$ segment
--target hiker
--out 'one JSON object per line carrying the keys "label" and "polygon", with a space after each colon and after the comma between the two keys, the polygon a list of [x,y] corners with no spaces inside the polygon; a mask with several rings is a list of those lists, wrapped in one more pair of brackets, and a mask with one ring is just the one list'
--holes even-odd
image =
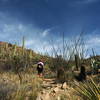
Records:
{"label": "hiker", "polygon": [[39,77],[43,76],[43,68],[44,70],[43,66],[44,68],[44,63],[41,61],[37,63],[37,69]]}

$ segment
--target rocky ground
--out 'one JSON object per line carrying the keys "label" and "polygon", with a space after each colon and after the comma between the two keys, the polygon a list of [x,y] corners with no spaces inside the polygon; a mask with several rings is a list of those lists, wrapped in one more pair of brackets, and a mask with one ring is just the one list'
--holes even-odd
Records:
{"label": "rocky ground", "polygon": [[61,100],[63,98],[68,98],[68,100],[72,100],[69,98],[73,98],[71,96],[72,93],[71,93],[74,89],[70,87],[70,89],[66,82],[62,84],[57,82],[55,79],[44,79],[43,82],[42,87],[43,89],[42,90],[38,95],[37,99],[35,100]]}

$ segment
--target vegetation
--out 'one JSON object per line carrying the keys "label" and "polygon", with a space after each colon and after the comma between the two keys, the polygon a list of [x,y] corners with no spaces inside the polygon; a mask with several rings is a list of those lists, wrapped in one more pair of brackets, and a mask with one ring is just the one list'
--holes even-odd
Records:
{"label": "vegetation", "polygon": [[[0,42],[0,90],[0,99],[3,100],[36,100],[39,95],[43,90],[44,89],[42,85],[47,83],[44,83],[44,79],[42,78],[37,77],[36,72],[36,65],[39,60],[41,60],[45,63],[44,78],[51,78],[55,79],[55,84],[58,85],[62,85],[60,88],[61,92],[55,96],[56,97],[52,100],[62,100],[66,100],[66,98],[69,100],[79,100],[83,99],[90,100],[100,100],[100,77],[98,73],[95,75],[90,74],[87,78],[87,82],[80,83],[82,82],[77,82],[77,85],[75,85],[75,80],[77,79],[78,81],[82,80],[80,81],[86,80],[87,73],[89,70],[92,74],[91,61],[92,57],[85,60],[84,55],[85,57],[84,43],[81,37],[82,33],[78,38],[78,39],[73,42],[69,43],[69,46],[66,42],[64,38],[64,33],[62,39],[63,40],[62,47],[62,48],[55,49],[55,48],[52,44],[52,49],[54,53],[53,56],[45,55],[38,54],[31,50],[25,48],[25,37],[23,37],[22,43],[22,47],[17,46],[17,44],[12,45],[12,44],[4,42]],[[68,85],[66,89],[61,89],[65,81],[67,85]],[[94,80],[90,80],[91,75]],[[93,58],[97,60],[95,55]],[[84,66],[83,70],[82,68],[83,64]],[[53,96],[55,92],[53,90]],[[83,76],[83,80],[82,79]]]}
{"label": "vegetation", "polygon": [[41,90],[41,86],[42,80],[38,78],[32,74],[22,74],[23,80],[21,85],[19,81],[19,80],[16,74],[12,73],[2,73],[4,74],[0,74],[1,79],[0,80],[0,99],[3,100],[27,100],[25,99],[32,100],[30,99],[35,100],[36,100],[37,97],[40,90]]}
{"label": "vegetation", "polygon": [[76,89],[78,94],[83,100],[100,100],[100,85],[95,84],[93,80],[87,82],[81,83],[79,85],[78,84]]}

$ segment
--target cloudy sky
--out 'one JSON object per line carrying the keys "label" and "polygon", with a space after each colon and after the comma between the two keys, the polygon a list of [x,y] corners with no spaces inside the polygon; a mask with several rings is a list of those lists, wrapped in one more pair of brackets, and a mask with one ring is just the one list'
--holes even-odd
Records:
{"label": "cloudy sky", "polygon": [[73,37],[77,37],[83,29],[85,34],[84,33],[85,40],[87,47],[90,51],[91,53],[91,48],[94,48],[96,53],[99,54],[100,48],[100,0],[0,0],[0,41],[4,41],[8,42],[13,43],[17,42],[19,46],[20,44],[21,46],[22,37],[25,36],[26,42],[26,47],[29,48],[30,48],[36,51],[43,52],[48,51],[49,53],[51,46],[50,42],[52,39],[55,46],[56,44],[61,42],[61,34],[64,33],[65,35],[65,39],[68,40],[72,39]]}

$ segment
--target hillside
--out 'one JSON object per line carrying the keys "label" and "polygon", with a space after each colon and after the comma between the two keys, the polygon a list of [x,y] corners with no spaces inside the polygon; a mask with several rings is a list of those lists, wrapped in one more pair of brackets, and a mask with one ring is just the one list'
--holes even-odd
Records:
{"label": "hillside", "polygon": [[[15,44],[13,44],[5,42],[0,42],[0,68],[1,72],[3,70],[7,71],[8,70],[12,71],[15,70],[15,67],[18,66],[22,69],[30,68],[34,66],[37,62],[41,60],[45,63],[46,67],[46,70],[49,71],[55,72],[60,68],[58,67],[63,67],[66,71],[71,70],[73,69],[73,65],[74,66],[74,70],[76,70],[75,65],[76,67],[75,61],[67,61],[63,59],[59,56],[57,58],[53,58],[48,56],[39,54],[30,49],[26,49],[24,45],[24,41],[22,47]],[[100,60],[100,56],[94,56],[96,57],[91,57],[87,59],[82,60],[82,62],[80,59],[80,66],[83,62],[86,67],[87,72],[88,71],[91,71],[91,66],[90,68],[91,64],[90,66],[91,62],[91,58],[95,58],[96,60]]]}
{"label": "hillside", "polygon": [[47,61],[49,57],[39,54],[38,54],[32,50],[30,49],[26,49],[24,46],[24,45],[21,47],[17,45],[14,45],[10,43],[4,42],[0,42],[0,69],[7,70],[13,69],[14,67],[14,58],[19,63],[21,67],[32,67],[32,65],[36,64],[39,60],[43,60],[45,63]]}
{"label": "hillside", "polygon": [[[94,86],[97,90],[100,89],[98,86],[98,85],[100,82],[100,76],[99,74],[91,76],[87,76],[87,82],[79,83],[76,81],[75,76],[81,71],[75,71],[76,69],[75,67],[74,72],[72,69],[75,64],[75,61],[70,61],[68,62],[61,58],[62,57],[54,58],[38,54],[31,50],[24,47],[24,44],[22,47],[5,42],[0,42],[0,77],[1,75],[0,82],[0,98],[3,100],[67,100],[65,99],[72,100],[84,100],[83,94],[82,94],[84,90],[87,90],[86,98],[88,98],[88,92],[90,93],[92,92],[87,88],[92,88],[95,93],[97,93],[96,99],[97,97],[99,98],[100,96],[98,96],[99,94],[96,90],[95,92]],[[44,76],[42,77],[38,77],[36,73],[36,72],[36,63],[40,60],[44,61],[45,65]],[[88,68],[91,68],[87,66],[91,65],[90,64],[90,59],[92,58],[87,58],[89,59],[84,59],[85,66]],[[89,79],[92,78],[95,82],[95,83]],[[79,94],[77,94],[78,92],[76,91],[80,91]],[[60,70],[60,72],[61,73],[56,72]],[[83,85],[83,89],[82,87]],[[85,89],[84,87],[85,85]]]}

